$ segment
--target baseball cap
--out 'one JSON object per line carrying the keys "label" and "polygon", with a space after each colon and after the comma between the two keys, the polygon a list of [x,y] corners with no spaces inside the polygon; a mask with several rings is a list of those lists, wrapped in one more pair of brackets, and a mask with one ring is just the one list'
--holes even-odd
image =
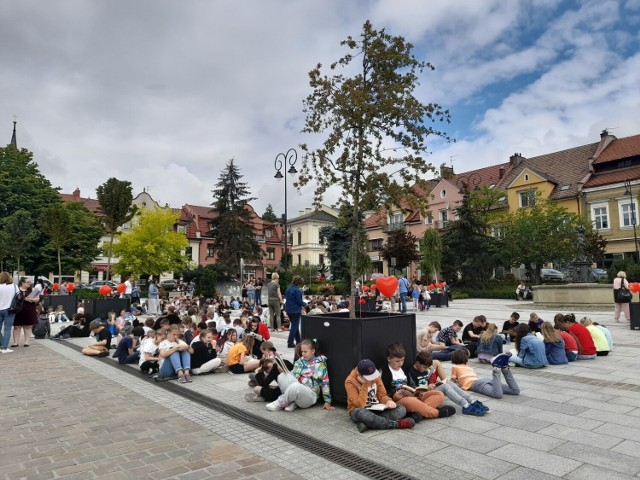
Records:
{"label": "baseball cap", "polygon": [[368,381],[372,381],[376,379],[380,376],[380,372],[376,368],[375,364],[371,360],[367,359],[363,359],[358,363],[357,368],[358,373],[364,378]]}

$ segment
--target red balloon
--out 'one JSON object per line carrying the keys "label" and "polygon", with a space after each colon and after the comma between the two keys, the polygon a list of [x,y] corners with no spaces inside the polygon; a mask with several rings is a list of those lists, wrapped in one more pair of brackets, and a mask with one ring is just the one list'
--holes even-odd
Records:
{"label": "red balloon", "polygon": [[428,285],[427,289],[429,290],[433,290],[437,287],[432,283]]}
{"label": "red balloon", "polygon": [[76,287],[74,283],[68,283],[67,286],[67,290],[70,294],[71,293],[74,291]]}
{"label": "red balloon", "polygon": [[379,290],[381,294],[388,298],[393,296],[398,286],[398,279],[394,276],[390,276],[388,277],[381,277],[376,280],[376,288]]}
{"label": "red balloon", "polygon": [[118,284],[116,289],[119,294],[123,294],[126,290],[126,285],[123,283],[119,284]]}
{"label": "red balloon", "polygon": [[366,301],[362,296],[359,300],[359,304],[366,304]]}
{"label": "red balloon", "polygon": [[54,291],[58,291],[59,289],[59,283],[54,283],[52,286],[52,287]]}
{"label": "red balloon", "polygon": [[636,282],[632,282],[634,283],[629,283],[629,289],[632,293],[637,294],[635,293],[640,293],[640,283]]}
{"label": "red balloon", "polygon": [[100,295],[105,296],[109,295],[112,291],[112,288],[107,285],[102,285],[99,289],[98,291]]}
{"label": "red balloon", "polygon": [[363,292],[367,292],[369,291],[369,287],[367,285],[363,285],[365,286],[362,286],[362,290]]}

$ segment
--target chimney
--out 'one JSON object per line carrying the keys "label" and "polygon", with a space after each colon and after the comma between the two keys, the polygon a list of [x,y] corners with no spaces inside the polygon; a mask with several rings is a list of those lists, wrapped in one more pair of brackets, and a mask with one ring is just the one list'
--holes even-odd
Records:
{"label": "chimney", "polygon": [[501,166],[499,169],[499,179],[501,179],[503,178],[505,173],[505,169],[504,166]]}
{"label": "chimney", "polygon": [[80,199],[80,195],[81,193],[79,187],[75,187],[77,188],[73,191],[73,195],[74,199],[78,200]]}
{"label": "chimney", "polygon": [[312,212],[312,208],[305,208],[305,214],[310,213]]}
{"label": "chimney", "polygon": [[510,158],[509,160],[512,167],[516,167],[520,165],[522,161],[526,160],[524,159],[526,158],[521,155],[521,153],[514,153]]}
{"label": "chimney", "polygon": [[596,151],[593,156],[593,159],[595,159],[608,147],[610,143],[617,139],[615,136],[610,134],[607,129],[603,129],[600,135],[601,139]]}
{"label": "chimney", "polygon": [[305,214],[305,211],[303,210],[299,210],[299,216],[301,216]]}

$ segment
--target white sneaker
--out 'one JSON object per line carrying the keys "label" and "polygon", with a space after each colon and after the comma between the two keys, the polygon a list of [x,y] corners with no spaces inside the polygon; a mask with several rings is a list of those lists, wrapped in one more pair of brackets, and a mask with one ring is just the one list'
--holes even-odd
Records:
{"label": "white sneaker", "polygon": [[1,353],[13,353],[13,350],[12,350],[8,348],[0,350]]}
{"label": "white sneaker", "polygon": [[285,409],[285,407],[281,405],[279,401],[277,399],[276,401],[269,403],[266,406],[267,410],[272,411],[277,411]]}
{"label": "white sneaker", "polygon": [[288,412],[294,411],[298,406],[297,405],[294,401],[293,403],[291,403],[284,408],[285,411]]}

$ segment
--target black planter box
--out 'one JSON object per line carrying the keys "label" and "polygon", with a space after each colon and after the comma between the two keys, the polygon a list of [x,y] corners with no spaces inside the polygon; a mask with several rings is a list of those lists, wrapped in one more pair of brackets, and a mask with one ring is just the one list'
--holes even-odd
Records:
{"label": "black planter box", "polygon": [[318,339],[322,353],[328,358],[327,363],[330,381],[332,398],[337,402],[346,404],[347,400],[344,382],[351,371],[361,359],[370,358],[379,368],[386,363],[386,349],[390,343],[401,343],[406,350],[405,367],[408,367],[414,363],[416,354],[416,320],[414,314],[391,314],[384,312],[356,312],[357,318],[349,319],[349,312],[325,314],[310,316],[303,315],[301,322],[301,338]]}
{"label": "black planter box", "polygon": [[48,295],[43,298],[42,303],[43,311],[46,312],[50,306],[55,310],[60,304],[64,308],[65,314],[70,318],[77,313],[77,305],[78,303],[76,295]]}
{"label": "black planter box", "polygon": [[633,302],[629,304],[630,310],[630,329],[633,330],[640,329],[640,303],[633,303]]}
{"label": "black planter box", "polygon": [[447,293],[430,293],[431,298],[430,302],[430,306],[433,307],[449,306],[448,295]]}
{"label": "black planter box", "polygon": [[85,313],[89,316],[88,318],[92,320],[98,318],[98,317],[106,321],[109,312],[115,312],[117,316],[122,309],[128,310],[131,304],[130,298],[108,298],[106,299],[90,299],[84,301]]}

